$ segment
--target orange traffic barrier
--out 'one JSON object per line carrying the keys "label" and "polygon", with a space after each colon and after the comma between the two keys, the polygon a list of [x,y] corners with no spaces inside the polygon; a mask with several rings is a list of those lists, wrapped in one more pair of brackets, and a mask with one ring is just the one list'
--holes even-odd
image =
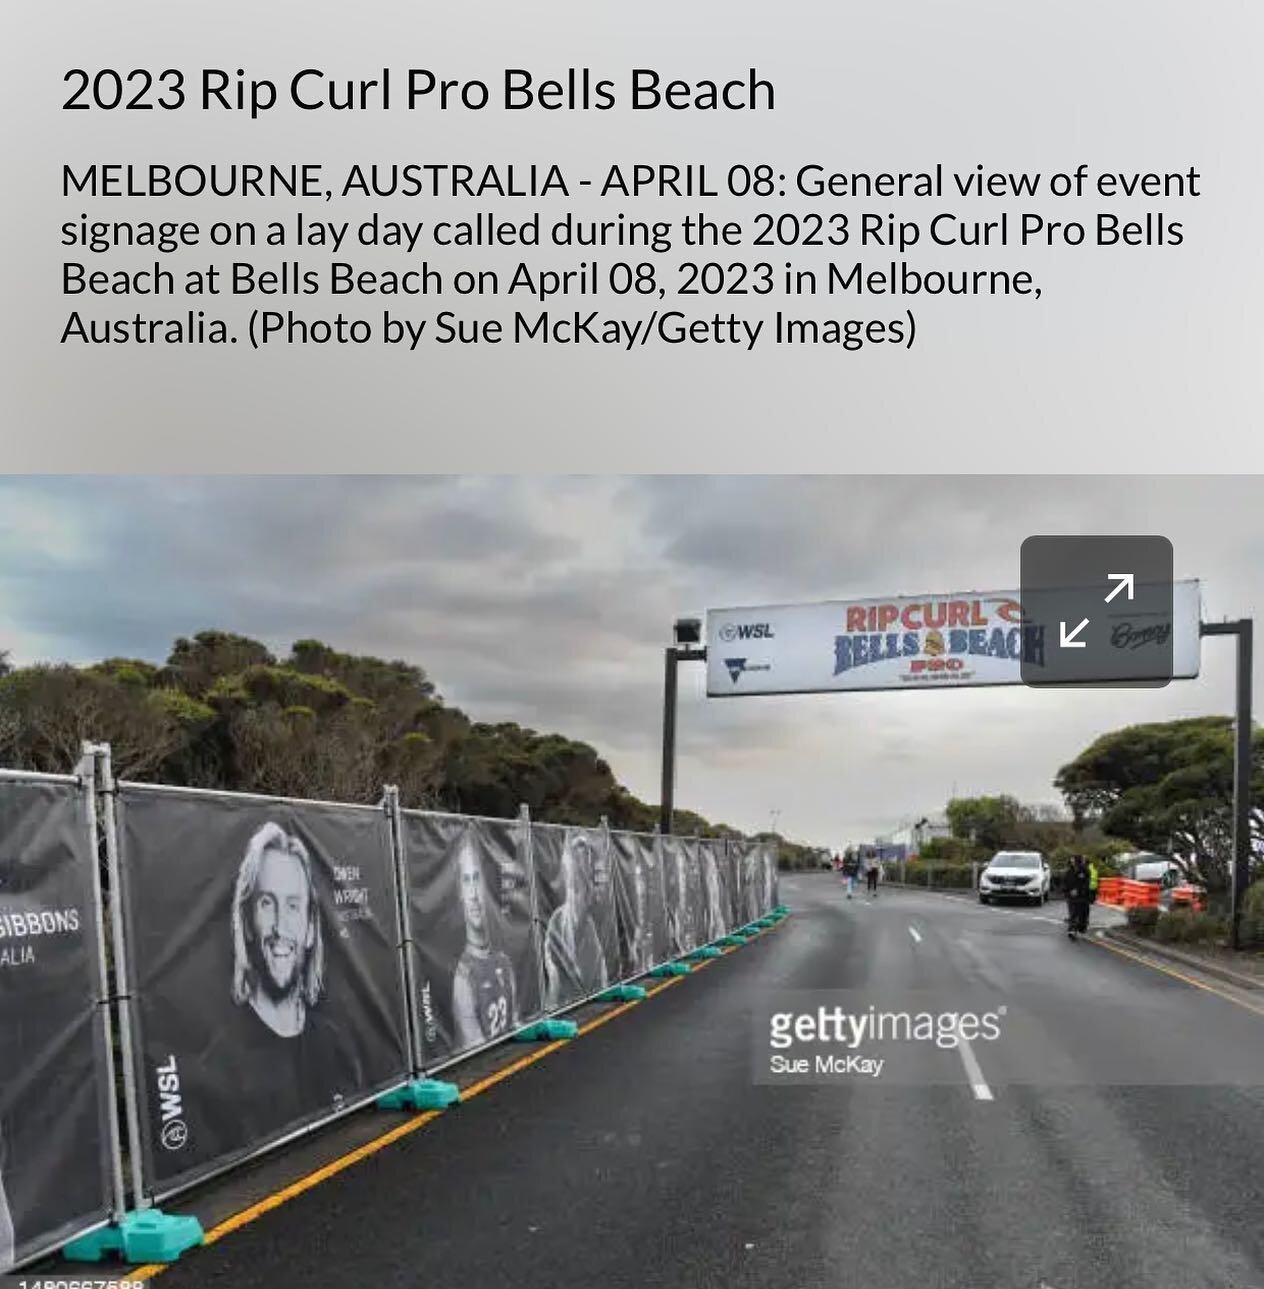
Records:
{"label": "orange traffic barrier", "polygon": [[1128,879],[1124,879],[1122,885],[1123,904],[1125,908],[1142,907],[1158,907],[1160,902],[1161,888],[1159,884]]}
{"label": "orange traffic barrier", "polygon": [[1098,901],[1108,905],[1121,905],[1123,901],[1122,883],[1124,879],[1116,876],[1108,876],[1099,879],[1098,892]]}
{"label": "orange traffic barrier", "polygon": [[1171,889],[1171,903],[1176,906],[1188,906],[1199,912],[1205,911],[1206,906],[1204,893],[1196,887],[1188,885],[1183,885]]}

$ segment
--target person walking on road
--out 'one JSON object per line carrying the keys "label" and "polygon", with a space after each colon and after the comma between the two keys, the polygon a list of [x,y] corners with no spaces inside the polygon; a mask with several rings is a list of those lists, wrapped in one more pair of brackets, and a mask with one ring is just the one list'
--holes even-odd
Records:
{"label": "person walking on road", "polygon": [[1092,894],[1091,874],[1085,856],[1076,854],[1072,859],[1064,879],[1064,888],[1068,909],[1068,937],[1074,940],[1080,934],[1086,933],[1089,925],[1089,913]]}
{"label": "person walking on road", "polygon": [[872,854],[868,857],[866,871],[867,891],[876,898],[878,892],[879,866],[877,855]]}
{"label": "person walking on road", "polygon": [[858,856],[849,852],[843,861],[843,877],[848,899],[852,898],[860,869],[860,862]]}

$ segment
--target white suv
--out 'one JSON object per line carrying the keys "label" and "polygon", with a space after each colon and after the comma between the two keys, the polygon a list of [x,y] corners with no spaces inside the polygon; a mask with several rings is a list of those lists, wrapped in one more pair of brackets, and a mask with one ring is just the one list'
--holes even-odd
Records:
{"label": "white suv", "polygon": [[1050,868],[1043,855],[1035,851],[1002,851],[995,855],[980,875],[978,896],[980,903],[987,904],[996,899],[1022,899],[1041,904],[1048,901],[1051,881]]}

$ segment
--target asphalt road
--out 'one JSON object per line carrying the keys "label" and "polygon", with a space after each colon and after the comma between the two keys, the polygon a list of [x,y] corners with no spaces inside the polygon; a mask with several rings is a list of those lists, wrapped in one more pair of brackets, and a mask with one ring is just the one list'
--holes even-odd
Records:
{"label": "asphalt road", "polygon": [[[1059,924],[1061,905],[1028,912],[982,908],[968,901],[895,890],[847,901],[832,876],[784,879],[781,896],[795,912],[784,924],[403,1139],[164,1272],[159,1289],[207,1285],[340,1285],[547,1289],[602,1286],[856,1286],[889,1289],[1264,1289],[1264,1047],[1264,1003],[1199,989],[1091,943],[1070,944]],[[1006,1001],[1018,1039],[993,1051],[976,1042],[974,1072],[958,1052],[927,1051],[924,1083],[844,1079],[822,1087],[764,1087],[752,1081],[751,1001],[764,990],[928,991]]]}

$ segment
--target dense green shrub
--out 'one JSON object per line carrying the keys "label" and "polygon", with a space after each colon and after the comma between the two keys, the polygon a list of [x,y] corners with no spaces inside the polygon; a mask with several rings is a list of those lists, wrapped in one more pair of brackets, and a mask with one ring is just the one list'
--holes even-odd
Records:
{"label": "dense green shrub", "polygon": [[886,873],[887,879],[898,882],[904,880],[910,886],[929,886],[933,889],[971,889],[973,884],[973,871],[970,864],[935,862],[923,860],[911,860],[906,863],[895,862],[887,864]]}
{"label": "dense green shrub", "polygon": [[1241,918],[1240,929],[1242,943],[1247,946],[1264,948],[1264,879],[1259,879],[1248,888]]}
{"label": "dense green shrub", "polygon": [[1227,926],[1225,919],[1214,914],[1186,909],[1175,909],[1164,914],[1159,918],[1155,927],[1155,938],[1161,942],[1191,944],[1217,942],[1226,938]]}
{"label": "dense green shrub", "polygon": [[1156,907],[1148,906],[1132,907],[1127,910],[1127,923],[1130,930],[1142,936],[1154,936],[1158,922],[1160,910]]}

